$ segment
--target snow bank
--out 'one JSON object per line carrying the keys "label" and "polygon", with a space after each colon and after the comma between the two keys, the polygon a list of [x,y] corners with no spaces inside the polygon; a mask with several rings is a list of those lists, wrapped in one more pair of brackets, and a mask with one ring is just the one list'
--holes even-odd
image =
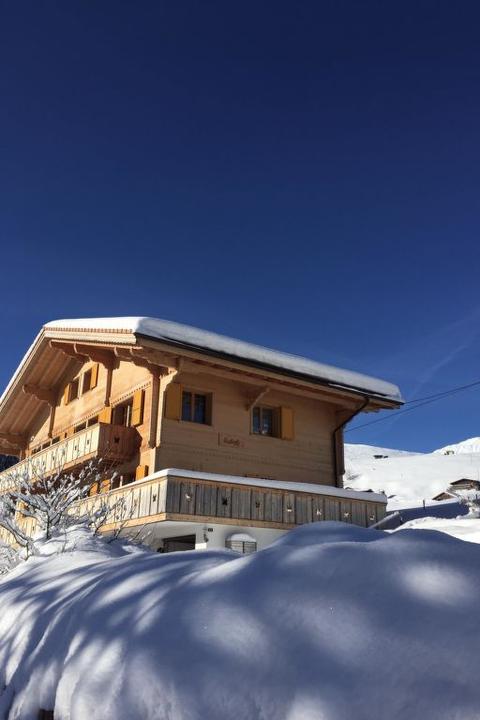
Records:
{"label": "snow bank", "polygon": [[429,530],[436,530],[462,540],[475,543],[480,543],[480,519],[475,518],[463,517],[452,519],[448,519],[433,517],[425,517],[410,521],[401,526],[399,529]]}
{"label": "snow bank", "polygon": [[243,558],[228,551],[190,552],[162,555],[140,550],[128,553],[123,547],[79,543],[70,553],[31,559],[0,582],[0,717],[18,720],[37,718],[38,707],[55,710],[55,720],[374,720],[387,717],[391,720],[472,720],[479,717],[480,687],[478,680],[478,612],[480,547],[431,531],[410,530],[390,534],[337,523],[318,523],[292,531],[266,550]]}
{"label": "snow bank", "polygon": [[165,320],[147,317],[121,317],[117,318],[67,319],[48,322],[44,329],[91,330],[109,330],[130,332],[136,335],[141,335],[192,348],[206,350],[289,371],[294,373],[324,380],[335,385],[355,389],[403,403],[399,389],[396,385],[352,371],[345,370],[287,353],[274,350],[183,324]]}

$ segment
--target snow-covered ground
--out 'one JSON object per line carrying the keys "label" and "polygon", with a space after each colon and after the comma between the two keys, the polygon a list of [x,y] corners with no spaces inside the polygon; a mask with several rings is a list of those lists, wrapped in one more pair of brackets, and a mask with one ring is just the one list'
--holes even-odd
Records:
{"label": "snow-covered ground", "polygon": [[[434,496],[447,489],[450,483],[461,478],[480,479],[480,452],[468,452],[467,449],[475,446],[472,440],[449,448],[464,448],[452,454],[444,454],[444,450],[431,453],[411,453],[363,445],[345,444],[346,471],[344,481],[344,486],[360,490],[372,489],[377,492],[384,491],[389,499],[388,510],[421,504],[423,500],[430,501]],[[387,458],[376,459],[374,455],[387,455]]]}
{"label": "snow-covered ground", "polygon": [[431,530],[435,530],[468,542],[480,543],[480,519],[476,518],[463,517],[455,519],[448,519],[432,517],[425,517],[410,521],[401,526],[400,530],[408,529]]}
{"label": "snow-covered ground", "polygon": [[76,536],[77,548],[57,556],[58,545],[46,545],[43,557],[32,558],[0,581],[0,718],[31,720],[38,717],[38,708],[55,711],[55,720],[381,720],[473,720],[479,717],[478,646],[480,623],[478,612],[480,547],[439,533],[410,530],[388,533],[337,523],[318,523],[293,530],[269,548],[244,558],[228,551],[187,552],[163,555]]}

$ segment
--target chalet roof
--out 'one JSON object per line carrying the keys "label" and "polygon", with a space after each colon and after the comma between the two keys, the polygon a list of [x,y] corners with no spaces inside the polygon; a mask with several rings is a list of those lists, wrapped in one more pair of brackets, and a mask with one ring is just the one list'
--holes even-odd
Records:
{"label": "chalet roof", "polygon": [[324,386],[334,394],[348,394],[352,400],[357,395],[368,401],[367,411],[399,406],[403,402],[398,387],[390,383],[358,373],[341,369],[305,358],[274,350],[174,322],[144,317],[105,318],[59,320],[47,323],[41,330],[23,358],[0,399],[0,432],[18,437],[30,427],[38,413],[44,412],[46,406],[33,394],[22,392],[28,386],[43,389],[58,388],[63,379],[80,369],[82,363],[77,356],[62,352],[59,346],[69,344],[80,349],[87,346],[123,347],[126,351],[144,348],[160,351],[173,356],[181,354],[181,350],[199,360],[203,354],[206,363],[216,365],[220,359],[231,365],[243,365],[251,373],[259,375],[282,375],[285,382]]}
{"label": "chalet roof", "polygon": [[160,340],[168,344],[231,358],[250,364],[279,370],[287,374],[320,380],[337,387],[357,391],[367,395],[380,397],[399,403],[403,402],[399,388],[394,384],[352,371],[342,369],[302,357],[271,349],[186,325],[170,321],[146,317],[120,317],[118,318],[107,318],[60,320],[47,323],[44,329],[87,332],[91,330],[120,333],[124,332]]}

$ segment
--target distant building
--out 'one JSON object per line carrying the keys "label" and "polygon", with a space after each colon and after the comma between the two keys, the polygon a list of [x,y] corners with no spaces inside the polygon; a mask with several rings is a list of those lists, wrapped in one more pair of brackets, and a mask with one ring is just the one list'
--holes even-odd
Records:
{"label": "distant building", "polygon": [[398,388],[386,382],[175,323],[147,318],[109,318],[105,319],[56,321],[43,327],[0,400],[0,450],[17,452],[24,467],[36,461],[49,470],[60,456],[66,469],[77,469],[93,458],[101,458],[118,472],[111,485],[107,476],[99,489],[114,496],[133,495],[135,514],[126,524],[126,531],[148,524],[152,544],[164,550],[212,547],[242,547],[251,551],[253,541],[260,547],[296,525],[321,520],[339,520],[365,526],[374,524],[385,515],[386,497],[381,494],[356,492],[342,488],[344,465],[343,426],[357,414],[398,407],[403,403]]}
{"label": "distant building", "polygon": [[431,499],[436,501],[440,501],[455,498],[456,494],[452,491],[471,490],[475,490],[480,492],[480,481],[466,478],[462,478],[452,482],[446,490],[440,493]]}

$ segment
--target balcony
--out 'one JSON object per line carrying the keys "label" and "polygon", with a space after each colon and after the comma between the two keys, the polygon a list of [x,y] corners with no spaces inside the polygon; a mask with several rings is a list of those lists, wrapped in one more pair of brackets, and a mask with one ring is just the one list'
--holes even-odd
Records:
{"label": "balcony", "polygon": [[120,522],[125,528],[164,521],[195,522],[216,522],[222,524],[287,529],[306,523],[328,520],[342,521],[366,527],[374,524],[385,516],[386,496],[373,493],[360,492],[304,483],[265,481],[170,469],[161,471],[145,479],[87,499],[81,502],[82,510],[93,510],[105,497],[115,510],[114,515],[119,515],[119,499],[125,499],[120,517],[113,517],[104,530],[113,530]]}
{"label": "balcony", "polygon": [[[374,493],[346,490],[322,485],[262,480],[172,469],[157,472],[146,478],[109,491],[91,496],[77,502],[72,510],[82,515],[87,511],[93,514],[106,501],[113,512],[101,530],[107,533],[120,528],[128,534],[130,527],[135,533],[142,526],[168,521],[223,524],[235,526],[269,528],[287,530],[303,524],[322,521],[341,521],[364,527],[373,525],[385,516],[386,496]],[[111,445],[115,446],[115,457],[125,459],[126,448],[123,457],[119,442],[111,442],[111,438],[120,437],[115,431],[119,430],[124,437],[133,437],[128,428],[105,425],[105,431],[100,430],[99,439],[104,432],[103,453],[90,452],[92,443],[77,446],[84,451],[83,459],[94,456],[103,457],[109,452],[112,458]],[[34,521],[27,516],[22,524],[27,535],[34,535]],[[9,532],[0,528],[0,539],[11,543]]]}
{"label": "balcony", "polygon": [[116,464],[130,460],[138,447],[140,438],[136,428],[102,423],[98,423],[46,448],[0,473],[0,490],[7,490],[13,476],[30,470],[34,473],[52,474],[61,469],[70,470],[92,459],[101,460]]}

